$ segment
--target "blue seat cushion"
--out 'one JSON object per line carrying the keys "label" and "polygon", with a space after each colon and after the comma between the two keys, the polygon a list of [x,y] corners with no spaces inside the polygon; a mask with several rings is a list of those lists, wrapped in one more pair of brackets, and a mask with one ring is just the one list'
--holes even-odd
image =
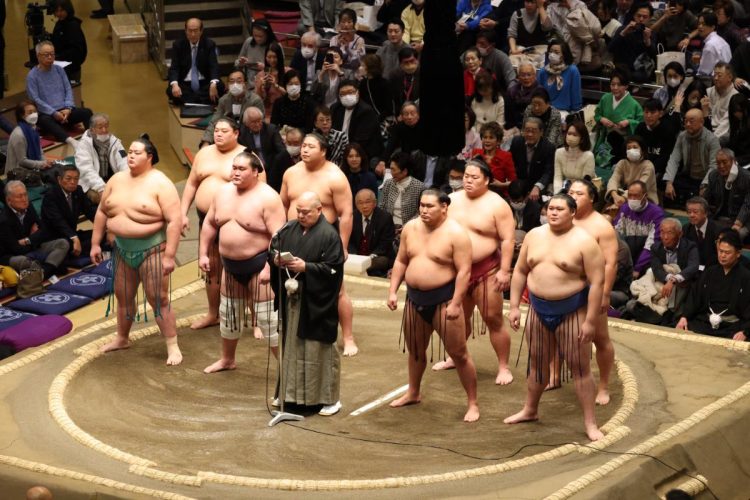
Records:
{"label": "blue seat cushion", "polygon": [[0,331],[2,331],[20,323],[30,318],[34,317],[34,315],[27,313],[14,310],[7,307],[0,306]]}
{"label": "blue seat cushion", "polygon": [[48,291],[29,298],[16,300],[7,304],[7,307],[19,311],[42,315],[62,315],[84,306],[91,302],[92,298],[58,291]]}
{"label": "blue seat cushion", "polygon": [[47,290],[64,292],[70,294],[78,295],[95,299],[101,298],[109,293],[111,286],[111,278],[87,272],[80,272],[62,279],[56,283],[48,287]]}
{"label": "blue seat cushion", "polygon": [[107,277],[112,277],[112,261],[113,260],[109,259],[102,262],[93,268],[91,269],[87,269],[86,272],[96,274]]}

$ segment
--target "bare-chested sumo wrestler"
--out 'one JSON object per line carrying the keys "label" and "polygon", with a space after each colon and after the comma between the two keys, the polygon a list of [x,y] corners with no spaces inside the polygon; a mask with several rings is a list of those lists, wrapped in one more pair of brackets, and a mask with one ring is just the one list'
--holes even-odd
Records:
{"label": "bare-chested sumo wrestler", "polygon": [[[183,235],[189,231],[188,211],[195,200],[199,223],[199,234],[211,203],[218,189],[231,180],[232,174],[232,162],[236,155],[246,149],[238,143],[239,129],[237,123],[230,118],[222,118],[217,121],[214,131],[214,144],[201,148],[196,155],[182,195],[181,206]],[[218,242],[214,241],[209,248],[210,267],[211,271],[205,275],[208,309],[206,316],[192,323],[191,328],[200,329],[217,324],[219,320],[220,282],[222,268],[218,248]]]}
{"label": "bare-chested sumo wrestler", "polygon": [[[343,245],[346,259],[348,245],[353,223],[353,198],[349,182],[339,167],[325,158],[328,145],[324,137],[316,133],[311,133],[306,135],[302,143],[300,154],[302,161],[292,166],[284,173],[280,195],[290,221],[297,218],[296,208],[297,200],[301,194],[311,191],[318,195],[322,204],[322,212],[328,222],[338,229]],[[353,314],[352,304],[342,284],[338,300],[338,311],[344,345],[343,356],[354,356],[359,352],[352,333]]]}
{"label": "bare-chested sumo wrestler", "polygon": [[153,146],[147,139],[140,138],[130,145],[127,158],[128,170],[117,173],[107,182],[95,217],[90,255],[93,262],[100,263],[103,259],[100,245],[105,229],[115,237],[113,260],[114,295],[117,300],[117,334],[115,340],[102,347],[102,352],[127,348],[130,344],[128,338],[133,321],[137,316],[136,296],[139,284],[143,285],[146,298],[153,310],[156,321],[166,341],[168,354],[167,365],[181,364],[182,355],[178,346],[175,316],[170,306],[169,287],[169,278],[175,267],[175,257],[179,241],[181,220],[179,208],[179,196],[173,183],[161,172],[153,168],[152,161],[156,152]]}
{"label": "bare-chested sumo wrestler", "polygon": [[273,308],[273,294],[269,285],[270,273],[267,251],[271,238],[286,222],[285,210],[278,194],[269,186],[258,179],[263,169],[261,160],[253,153],[244,152],[237,155],[233,160],[231,183],[219,187],[210,206],[200,234],[199,266],[203,272],[209,273],[212,269],[208,250],[218,235],[220,256],[223,269],[219,324],[222,341],[221,359],[204,369],[205,373],[236,369],[235,354],[239,338],[247,322],[246,307],[252,307],[256,338],[268,338],[275,356],[278,347],[277,315]]}
{"label": "bare-chested sumo wrestler", "polygon": [[399,250],[392,271],[387,305],[392,311],[397,309],[397,290],[405,279],[407,286],[407,299],[404,311],[404,339],[409,351],[408,367],[409,385],[406,394],[390,403],[390,407],[398,407],[421,402],[420,386],[426,363],[426,351],[433,331],[437,331],[447,351],[455,364],[459,378],[467,394],[468,407],[463,420],[472,423],[480,418],[477,400],[477,383],[475,366],[466,346],[465,324],[462,306],[468,288],[472,256],[471,240],[465,229],[457,222],[448,218],[448,205],[452,202],[447,195],[435,189],[427,189],[420,196],[419,218],[409,221],[403,228]]}
{"label": "bare-chested sumo wrestler", "polygon": [[568,193],[576,201],[577,207],[573,225],[583,228],[597,241],[603,254],[604,260],[604,286],[600,313],[597,319],[595,335],[593,341],[596,348],[596,358],[599,369],[599,380],[596,398],[596,403],[602,405],[608,404],[610,400],[608,388],[610,375],[614,364],[615,354],[613,344],[610,339],[608,329],[608,313],[612,288],[616,279],[617,269],[618,244],[617,235],[610,221],[594,209],[598,189],[589,181],[574,181],[570,187]]}
{"label": "bare-chested sumo wrestler", "polygon": [[509,321],[513,329],[519,329],[521,316],[519,305],[524,288],[528,285],[530,305],[525,327],[525,336],[529,347],[526,403],[521,411],[505,419],[505,423],[512,424],[537,420],[539,402],[550,377],[550,362],[554,352],[558,353],[567,366],[568,373],[573,376],[576,393],[583,410],[586,434],[593,441],[604,437],[596,424],[594,399],[596,389],[590,369],[591,346],[601,305],[604,279],[604,258],[597,242],[583,229],[573,225],[576,203],[568,194],[559,194],[552,197],[547,208],[548,223],[529,232],[524,240],[512,277]]}
{"label": "bare-chested sumo wrestler", "polygon": [[[503,320],[503,293],[510,286],[510,272],[515,242],[515,224],[512,212],[507,203],[496,193],[489,191],[489,185],[492,180],[491,170],[483,161],[469,160],[466,165],[463,180],[463,190],[452,193],[448,216],[467,230],[472,242],[472,265],[468,291],[463,304],[467,338],[472,332],[473,309],[477,307],[489,331],[490,341],[497,357],[499,366],[495,384],[505,385],[512,382],[513,376],[508,366],[510,346],[510,334]],[[432,366],[436,370],[454,368],[454,362],[449,358]]]}

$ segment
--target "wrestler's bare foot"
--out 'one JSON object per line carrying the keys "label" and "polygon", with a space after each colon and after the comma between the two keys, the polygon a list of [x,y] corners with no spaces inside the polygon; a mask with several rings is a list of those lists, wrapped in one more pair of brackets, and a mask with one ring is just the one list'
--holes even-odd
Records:
{"label": "wrestler's bare foot", "polygon": [[595,399],[596,404],[599,405],[607,405],[610,401],[610,397],[609,393],[607,389],[599,389],[597,395]]}
{"label": "wrestler's bare foot", "polygon": [[213,316],[207,315],[193,322],[190,326],[191,329],[196,330],[202,329],[211,326],[219,324],[219,320],[218,316]]}
{"label": "wrestler's bare foot", "polygon": [[448,357],[445,361],[440,361],[432,366],[432,371],[437,371],[455,369],[455,364],[452,359],[453,358]]}
{"label": "wrestler's bare foot", "polygon": [[174,366],[178,365],[182,362],[183,358],[177,342],[177,337],[167,338],[166,341],[168,356],[166,363],[169,366]]}
{"label": "wrestler's bare foot", "polygon": [[114,340],[104,345],[100,350],[103,353],[129,348],[129,342],[128,338],[124,338],[117,335]]}
{"label": "wrestler's bare foot", "polygon": [[478,405],[474,403],[475,404],[469,404],[468,409],[464,417],[464,422],[469,422],[469,423],[478,421],[480,415]]}
{"label": "wrestler's bare foot", "polygon": [[256,327],[258,326],[254,327],[253,332],[254,338],[258,340],[262,340],[264,337],[262,330],[258,327]]}
{"label": "wrestler's bare foot", "polygon": [[415,396],[408,393],[399,398],[391,402],[389,405],[392,408],[396,408],[409,405],[417,404],[421,402],[421,397],[420,393]]}
{"label": "wrestler's bare foot", "polygon": [[357,355],[359,350],[353,338],[351,339],[344,339],[344,345],[343,356],[347,357],[351,357]]}
{"label": "wrestler's bare foot", "polygon": [[204,369],[204,373],[208,374],[223,371],[236,369],[236,364],[234,360],[230,361],[221,359],[214,363]]}
{"label": "wrestler's bare foot", "polygon": [[498,372],[495,382],[496,385],[506,385],[511,384],[514,378],[511,372],[508,368],[501,368]]}
{"label": "wrestler's bare foot", "polygon": [[537,421],[538,417],[537,413],[527,409],[525,406],[521,411],[504,419],[504,423],[509,424],[514,424],[526,422],[530,422]]}
{"label": "wrestler's bare foot", "polygon": [[605,435],[597,428],[596,424],[586,425],[586,433],[588,437],[592,442],[602,439]]}

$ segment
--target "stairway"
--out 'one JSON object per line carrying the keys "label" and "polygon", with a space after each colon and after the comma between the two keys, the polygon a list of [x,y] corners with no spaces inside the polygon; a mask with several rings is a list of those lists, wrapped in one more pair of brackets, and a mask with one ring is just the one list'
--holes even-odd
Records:
{"label": "stairway", "polygon": [[244,26],[241,14],[243,0],[213,1],[191,0],[146,0],[143,5],[143,14],[149,37],[149,48],[152,56],[164,79],[171,60],[171,48],[174,41],[184,36],[184,24],[187,19],[194,17],[201,18],[204,26],[204,35],[212,39],[217,45],[219,52],[220,75],[225,77],[231,69],[247,34],[247,30]]}

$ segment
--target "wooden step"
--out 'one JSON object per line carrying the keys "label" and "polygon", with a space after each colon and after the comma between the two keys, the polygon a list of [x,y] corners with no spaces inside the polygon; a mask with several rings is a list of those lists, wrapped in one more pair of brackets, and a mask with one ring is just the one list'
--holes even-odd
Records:
{"label": "wooden step", "polygon": [[166,22],[177,21],[184,21],[193,17],[197,17],[204,21],[208,20],[230,18],[240,18],[240,3],[236,1],[218,1],[216,2],[182,3],[164,6],[164,17]]}
{"label": "wooden step", "polygon": [[[242,35],[243,31],[242,19],[238,16],[233,18],[204,20],[204,34],[210,38],[216,39],[216,37],[225,36]],[[184,35],[185,30],[184,21],[171,21],[165,23],[165,38],[168,40],[174,40]]]}

